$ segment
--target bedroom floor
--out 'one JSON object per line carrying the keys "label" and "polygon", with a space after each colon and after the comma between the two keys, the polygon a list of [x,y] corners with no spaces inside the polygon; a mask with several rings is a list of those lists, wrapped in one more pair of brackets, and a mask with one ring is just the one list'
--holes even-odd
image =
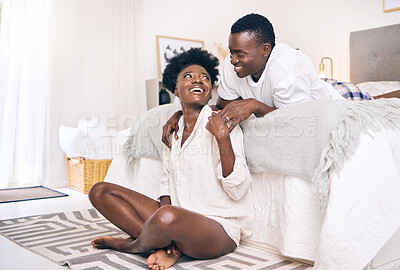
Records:
{"label": "bedroom floor", "polygon": [[[50,213],[53,213],[66,211],[87,209],[92,207],[87,195],[71,189],[65,188],[59,188],[58,191],[68,194],[68,197],[64,197],[9,203],[0,204],[0,220]],[[45,269],[70,269],[66,266],[60,266],[45,258],[23,248],[0,235],[0,269],[5,270]],[[388,268],[386,269],[397,269],[399,268]]]}
{"label": "bedroom floor", "polygon": [[[67,194],[70,196],[63,197],[26,201],[0,204],[0,220],[44,214],[67,211],[87,209],[92,207],[87,195],[71,189],[65,188],[54,189]],[[61,266],[14,243],[0,235],[0,269],[5,270],[45,269],[69,269],[69,266]]]}
{"label": "bedroom floor", "polygon": [[[65,211],[87,209],[92,207],[87,195],[71,189],[65,188],[60,188],[55,190],[65,193],[69,195],[68,197],[64,197],[17,202],[0,204],[0,220],[49,213],[61,212]],[[60,266],[45,258],[27,250],[10,241],[2,236],[0,236],[0,269],[5,270],[42,269],[70,269],[66,266]]]}

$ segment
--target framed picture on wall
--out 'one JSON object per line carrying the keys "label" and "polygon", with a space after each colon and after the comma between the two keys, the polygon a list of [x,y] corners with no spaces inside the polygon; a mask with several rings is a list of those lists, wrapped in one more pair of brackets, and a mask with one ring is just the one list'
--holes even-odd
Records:
{"label": "framed picture on wall", "polygon": [[393,11],[400,10],[400,0],[383,0],[383,6],[384,12],[388,12]]}
{"label": "framed picture on wall", "polygon": [[204,49],[204,41],[178,38],[165,36],[156,35],[157,43],[158,64],[159,70],[159,78],[162,79],[162,74],[167,64],[169,59],[176,55],[180,53],[188,50],[191,48],[200,48]]}

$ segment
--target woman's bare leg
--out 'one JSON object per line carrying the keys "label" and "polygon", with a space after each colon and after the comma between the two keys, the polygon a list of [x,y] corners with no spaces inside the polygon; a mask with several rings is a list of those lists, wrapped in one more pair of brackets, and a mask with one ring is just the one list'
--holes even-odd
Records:
{"label": "woman's bare leg", "polygon": [[155,249],[159,249],[167,246],[173,242],[180,251],[189,256],[201,259],[207,259],[221,256],[231,252],[236,248],[236,244],[227,234],[221,225],[214,220],[197,213],[179,207],[171,206],[164,206],[159,209],[144,223],[142,232],[136,240],[127,241],[119,247],[122,251],[130,253],[140,253]]}
{"label": "woman's bare leg", "polygon": [[[102,215],[119,228],[131,236],[131,241],[140,235],[144,223],[159,207],[159,203],[156,201],[142,194],[115,184],[104,182],[99,182],[92,187],[89,193],[89,198],[92,204]],[[118,239],[111,237],[103,237],[92,240],[92,245],[98,248],[115,248],[121,244],[123,239]],[[112,246],[108,246],[112,241],[116,242]]]}
{"label": "woman's bare leg", "polygon": [[132,237],[125,239],[119,239],[107,236],[95,239],[91,242],[95,247],[102,248],[112,248],[123,252],[134,253],[141,253],[156,249],[161,249],[169,245],[174,242],[178,250],[170,255],[163,250],[159,250],[149,258],[152,264],[156,266],[161,264],[166,265],[166,268],[173,265],[178,259],[182,252],[191,257],[202,259],[215,258],[231,252],[236,248],[234,241],[228,236],[222,226],[217,222],[202,215],[179,207],[171,206],[164,206],[160,208],[158,202],[141,194],[114,184],[101,182],[95,185],[89,193],[89,197],[94,207],[100,211],[108,220],[127,233]]}

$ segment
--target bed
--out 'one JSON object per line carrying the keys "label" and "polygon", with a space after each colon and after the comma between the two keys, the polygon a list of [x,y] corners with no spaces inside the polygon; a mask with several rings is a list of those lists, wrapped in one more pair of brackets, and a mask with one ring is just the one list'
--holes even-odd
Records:
{"label": "bed", "polygon": [[[320,197],[309,177],[296,176],[272,170],[262,171],[253,170],[252,191],[256,199],[256,217],[253,235],[245,242],[256,247],[314,263],[314,269],[361,269],[365,268],[382,270],[400,267],[400,192],[400,129],[379,129],[369,134],[360,135],[358,148],[343,164],[340,169],[330,174],[330,187],[329,200],[325,208],[321,209]],[[114,158],[105,181],[116,183],[134,189],[156,199],[158,182],[162,171],[162,162],[157,156],[157,146],[148,144],[141,140],[136,144],[144,148],[146,154],[139,155],[128,165],[127,155],[119,155]],[[154,129],[160,131],[162,125],[171,113],[176,110],[175,105],[169,106],[156,108],[158,118],[142,119],[147,125],[145,129],[141,128],[140,139],[147,139],[152,136],[146,130]],[[356,74],[356,60],[352,57],[352,82],[356,84],[373,80],[395,81],[397,77],[366,77],[359,80]],[[351,35],[351,43],[364,39],[360,32]],[[396,25],[389,31],[398,31],[400,25]],[[355,48],[351,44],[352,56]],[[389,44],[385,41],[381,45]],[[386,34],[386,39],[390,36]]]}
{"label": "bed", "polygon": [[400,24],[353,32],[350,35],[350,81],[358,87],[374,96],[382,97],[400,97],[400,55],[399,51],[400,45]]}
{"label": "bed", "polygon": [[[400,55],[399,51],[400,45],[400,24],[387,26],[350,33],[350,78],[351,82],[364,91],[369,93],[376,98],[400,98]],[[398,230],[374,258],[368,266],[369,269],[396,269],[400,268],[400,230]]]}

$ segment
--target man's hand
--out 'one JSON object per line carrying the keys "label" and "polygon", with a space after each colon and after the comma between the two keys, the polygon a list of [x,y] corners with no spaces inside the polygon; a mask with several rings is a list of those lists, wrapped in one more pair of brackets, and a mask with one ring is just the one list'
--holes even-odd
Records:
{"label": "man's hand", "polygon": [[261,117],[270,112],[276,109],[271,107],[270,107],[263,103],[257,100],[252,98],[246,99],[236,100],[232,101],[225,105],[219,114],[223,118],[225,122],[230,122],[229,131],[230,132],[233,130],[235,126],[244,121],[248,119],[253,112],[257,117]]}
{"label": "man's hand", "polygon": [[177,133],[179,129],[178,124],[179,120],[182,115],[182,111],[178,111],[174,113],[163,127],[163,130],[162,141],[166,146],[171,147],[172,145],[171,141],[170,140],[170,135],[175,132],[175,139],[178,139],[178,137]]}
{"label": "man's hand", "polygon": [[249,118],[251,114],[255,111],[254,101],[257,101],[253,99],[242,99],[240,100],[235,100],[226,104],[219,114],[224,120],[224,121],[229,123],[230,124],[229,129],[229,133],[233,130],[235,126]]}

